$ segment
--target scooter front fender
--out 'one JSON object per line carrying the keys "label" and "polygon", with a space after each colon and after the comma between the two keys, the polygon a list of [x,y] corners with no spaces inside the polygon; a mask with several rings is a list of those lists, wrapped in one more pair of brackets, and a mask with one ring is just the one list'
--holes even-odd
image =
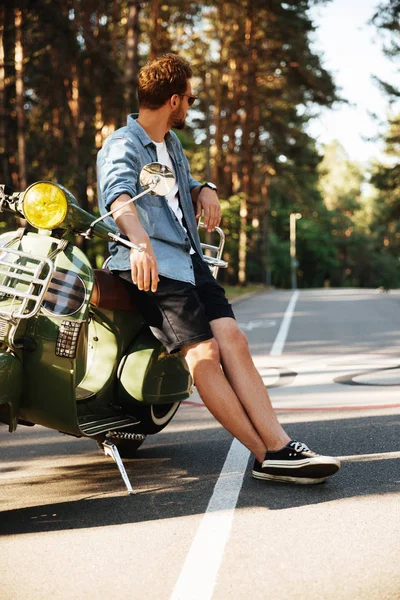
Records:
{"label": "scooter front fender", "polygon": [[0,350],[0,420],[9,425],[9,431],[11,432],[15,430],[17,426],[18,412],[22,395],[22,365],[19,359],[15,355]]}

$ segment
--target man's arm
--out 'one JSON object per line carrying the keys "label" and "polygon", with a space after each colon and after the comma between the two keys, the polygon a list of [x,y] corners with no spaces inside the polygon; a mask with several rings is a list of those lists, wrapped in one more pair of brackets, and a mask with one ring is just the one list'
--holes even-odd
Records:
{"label": "man's arm", "polygon": [[209,188],[205,187],[201,188],[201,184],[192,177],[188,160],[182,149],[182,154],[186,170],[191,195],[195,213],[195,217],[198,221],[204,211],[203,219],[208,232],[212,232],[220,223],[222,214],[220,205],[217,193]]}
{"label": "man's arm", "polygon": [[[140,166],[135,147],[128,138],[122,136],[108,140],[98,155],[97,168],[100,209],[102,213],[118,207],[128,200],[136,195]],[[142,252],[131,250],[130,259],[132,278],[139,289],[147,291],[157,289],[158,277],[157,262],[147,233],[141,224],[136,208],[132,202],[112,215],[119,229],[134,243],[146,249]]]}
{"label": "man's arm", "polygon": [[[148,235],[141,223],[134,203],[130,203],[113,214],[114,219],[119,229],[128,237],[130,241],[144,248],[144,251],[139,251],[131,248],[130,257],[132,280],[137,286],[139,290],[156,292],[158,283],[158,270],[156,258]],[[122,194],[112,203],[111,208],[113,210],[119,207],[131,197],[127,194]]]}

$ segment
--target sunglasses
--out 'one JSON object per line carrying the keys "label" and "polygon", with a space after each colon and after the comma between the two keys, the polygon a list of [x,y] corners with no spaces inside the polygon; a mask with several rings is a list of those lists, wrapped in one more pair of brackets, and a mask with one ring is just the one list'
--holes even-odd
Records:
{"label": "sunglasses", "polygon": [[186,96],[188,99],[188,104],[190,108],[198,98],[197,96],[194,96],[186,94],[179,94],[179,96]]}

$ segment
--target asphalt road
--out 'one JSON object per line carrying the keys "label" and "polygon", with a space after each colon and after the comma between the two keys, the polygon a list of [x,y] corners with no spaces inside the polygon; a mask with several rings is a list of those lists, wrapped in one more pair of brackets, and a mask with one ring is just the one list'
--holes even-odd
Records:
{"label": "asphalt road", "polygon": [[400,292],[378,293],[374,290],[331,290],[302,291],[296,300],[291,292],[272,292],[248,298],[235,305],[236,316],[248,337],[256,365],[270,390],[272,401],[289,434],[320,452],[342,457],[342,470],[323,485],[306,487],[252,480],[249,453],[215,422],[196,395],[182,405],[172,423],[160,434],[148,438],[135,459],[124,461],[137,495],[128,497],[114,462],[100,454],[92,441],[73,439],[40,427],[20,427],[13,436],[0,426],[0,522],[2,565],[0,600],[14,600],[116,598],[156,600],[219,600],[251,598],[257,600],[399,600],[400,590]]}

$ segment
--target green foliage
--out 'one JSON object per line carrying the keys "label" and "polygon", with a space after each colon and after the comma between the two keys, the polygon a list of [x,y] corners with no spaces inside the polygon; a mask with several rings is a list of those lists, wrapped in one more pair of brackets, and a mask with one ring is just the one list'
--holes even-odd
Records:
{"label": "green foliage", "polygon": [[331,280],[332,274],[339,266],[338,254],[336,245],[329,227],[329,215],[319,215],[312,219],[303,218],[297,222],[298,240],[298,249],[297,253],[299,262],[299,285],[306,288],[315,287],[323,287],[326,282]]}
{"label": "green foliage", "polygon": [[[388,157],[388,162],[374,164],[371,180],[376,189],[376,194],[372,204],[371,237],[375,243],[376,251],[372,267],[372,271],[375,277],[382,280],[381,286],[390,287],[399,286],[399,269],[398,258],[400,254],[400,228],[399,224],[400,210],[400,114],[389,119],[387,131],[384,139],[385,143],[385,151]],[[384,51],[390,58],[397,59],[400,53],[400,0],[388,0],[380,4],[373,20],[379,31],[383,33]],[[392,106],[392,115],[396,106],[398,111],[398,101],[400,97],[400,87],[376,78],[381,88],[387,96]]]}
{"label": "green foliage", "polygon": [[290,287],[290,276],[291,278],[290,264],[289,239],[280,239],[273,231],[270,236],[271,271],[271,284],[279,288],[285,288]]}
{"label": "green foliage", "polygon": [[343,147],[336,140],[324,148],[324,157],[319,166],[320,180],[319,185],[324,202],[329,210],[337,209],[347,214],[354,214],[355,211],[360,208],[361,188],[364,180],[364,176],[360,166],[350,161]]}
{"label": "green foliage", "polygon": [[[372,181],[380,193],[367,207],[362,191],[364,183],[361,168],[348,160],[337,144],[325,149],[322,157],[305,129],[317,106],[330,107],[338,98],[334,82],[310,42],[314,28],[308,13],[315,0],[269,0],[238,0],[198,2],[183,0],[143,2],[128,0],[116,2],[84,0],[27,0],[23,3],[24,97],[24,133],[28,184],[41,179],[57,181],[71,190],[85,209],[96,213],[96,153],[109,133],[126,123],[126,113],[136,111],[135,83],[140,66],[150,57],[171,50],[190,60],[194,71],[193,88],[201,99],[191,112],[187,130],[177,132],[190,162],[193,176],[200,180],[212,179],[218,184],[223,210],[223,227],[227,235],[225,257],[229,262],[229,270],[220,272],[221,279],[233,284],[238,282],[240,240],[246,239],[246,281],[265,281],[269,271],[275,286],[290,286],[289,213],[300,212],[303,218],[297,223],[298,282],[303,287],[330,285],[398,285],[397,257],[400,253],[399,207],[400,171],[398,166],[377,165]],[[4,12],[5,89],[0,94],[0,179],[19,188],[18,135],[15,75],[15,35],[14,12],[21,4],[10,0]],[[397,35],[398,0],[389,0],[377,15],[376,24]],[[86,249],[93,264],[100,267],[107,254],[105,244],[94,240]],[[393,156],[399,156],[399,120],[394,120],[388,134],[387,147]],[[0,232],[16,226],[1,215]],[[393,97],[398,92],[394,86],[380,82]],[[389,50],[396,56],[396,45]]]}

